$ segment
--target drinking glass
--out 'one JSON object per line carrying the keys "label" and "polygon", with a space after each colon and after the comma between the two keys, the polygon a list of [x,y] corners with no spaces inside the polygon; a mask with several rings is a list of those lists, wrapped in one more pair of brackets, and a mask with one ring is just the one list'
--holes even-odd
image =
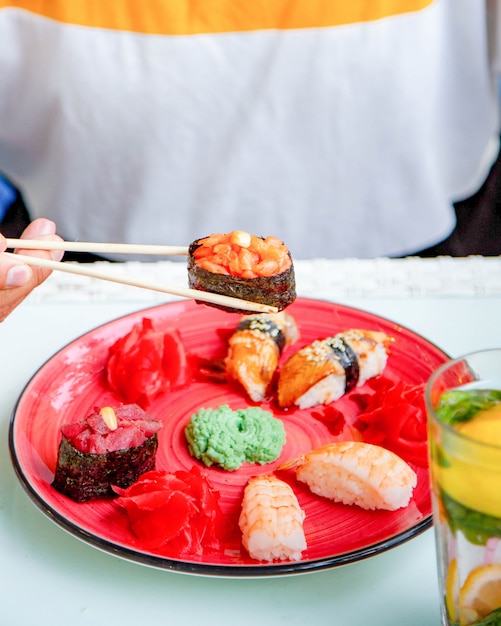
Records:
{"label": "drinking glass", "polygon": [[428,382],[425,391],[425,400],[427,409],[433,513],[441,603],[442,626],[474,625],[479,626],[501,626],[501,348],[477,352],[449,361],[435,371]]}

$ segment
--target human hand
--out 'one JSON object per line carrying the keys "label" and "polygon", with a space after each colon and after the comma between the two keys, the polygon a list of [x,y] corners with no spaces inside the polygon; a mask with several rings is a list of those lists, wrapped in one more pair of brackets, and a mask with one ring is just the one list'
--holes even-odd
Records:
{"label": "human hand", "polygon": [[[0,254],[0,322],[4,320],[24,299],[33,289],[39,285],[50,275],[51,271],[46,269],[31,267],[6,255]],[[56,228],[53,222],[44,218],[37,218],[26,228],[21,237],[27,239],[42,239],[53,240],[60,239],[56,234]],[[60,261],[63,255],[62,251],[19,250],[17,252],[27,255],[40,257]],[[0,233],[0,252],[6,250],[6,240]]]}

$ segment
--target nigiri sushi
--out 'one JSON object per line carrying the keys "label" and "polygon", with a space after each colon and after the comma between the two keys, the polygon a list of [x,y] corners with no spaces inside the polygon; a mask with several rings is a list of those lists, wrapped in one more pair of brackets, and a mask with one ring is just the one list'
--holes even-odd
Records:
{"label": "nigiri sushi", "polygon": [[[291,256],[285,244],[278,238],[271,236],[264,238],[255,236],[243,231],[235,231],[225,234],[215,234],[196,240],[190,244],[188,251],[188,276],[189,286],[196,289],[239,298],[249,301],[274,306],[280,311],[293,302],[296,297],[295,275]],[[246,312],[235,308],[229,309],[223,305],[211,304],[230,312]]]}
{"label": "nigiri sushi", "polygon": [[252,558],[262,561],[286,560],[299,561],[307,546],[303,526],[305,516],[291,487],[287,483],[271,474],[253,477],[249,480],[245,488],[239,520],[239,526],[242,533],[242,543]]}
{"label": "nigiri sushi", "polygon": [[363,384],[369,379],[380,375],[385,369],[388,357],[387,348],[390,339],[384,332],[356,329],[350,329],[327,339],[317,340],[292,355],[282,366],[278,382],[278,402],[281,407],[296,405],[302,409],[335,401],[348,391]]}
{"label": "nigiri sushi", "polygon": [[237,381],[245,390],[251,399],[255,402],[263,402],[278,366],[280,356],[284,346],[294,343],[299,338],[299,333],[294,317],[284,312],[280,312],[276,314],[260,314],[244,316],[239,323],[235,332],[229,339],[227,355],[225,359],[225,369],[228,380]]}
{"label": "nigiri sushi", "polygon": [[380,446],[363,442],[345,441],[346,442],[331,443],[306,453],[296,459],[280,465],[278,470],[294,469],[298,480],[306,484],[313,493],[343,504],[356,505],[365,509],[381,509],[393,511],[408,505],[417,482],[416,473],[404,460],[394,453]]}

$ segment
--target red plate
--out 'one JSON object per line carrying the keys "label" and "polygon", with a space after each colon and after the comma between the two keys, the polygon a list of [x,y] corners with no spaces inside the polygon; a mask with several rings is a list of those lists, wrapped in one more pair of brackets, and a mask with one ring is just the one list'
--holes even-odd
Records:
{"label": "red plate", "polygon": [[[180,301],[136,312],[101,326],[70,343],[43,365],[27,385],[18,401],[10,423],[9,441],[12,460],[19,479],[34,503],[53,521],[80,539],[111,554],[154,567],[190,573],[217,576],[257,577],[307,572],[349,563],[377,554],[412,538],[431,526],[431,507],[427,468],[417,467],[418,483],[409,506],[394,512],[370,511],[337,504],[310,494],[307,489],[297,485],[297,496],[306,514],[304,526],[308,547],[301,561],[264,564],[251,560],[241,547],[236,526],[243,487],[251,475],[268,472],[282,462],[333,440],[326,426],[312,415],[313,409],[283,412],[268,404],[262,406],[284,421],[287,439],[279,460],[265,466],[245,465],[235,472],[203,467],[211,482],[221,493],[222,508],[235,527],[235,536],[227,551],[215,555],[178,559],[163,553],[147,551],[130,533],[123,511],[113,500],[77,504],[50,487],[54,472],[61,425],[87,415],[93,407],[119,402],[103,383],[103,370],[110,346],[144,317],[151,318],[157,331],[176,326],[189,353],[208,358],[220,355],[224,348],[223,335],[236,327],[238,316],[188,301]],[[381,330],[395,338],[384,376],[414,384],[425,382],[435,368],[450,357],[422,337],[396,323],[359,310],[322,301],[299,299],[286,309],[296,318],[301,334],[300,342],[286,350],[295,350],[312,341],[351,328]],[[163,421],[156,468],[172,471],[191,468],[194,462],[187,449],[183,431],[192,414],[200,408],[229,404],[232,409],[250,406],[244,395],[224,384],[196,381],[186,388],[158,397],[147,410],[151,415]],[[335,403],[348,419],[355,414],[355,404],[346,397]]]}

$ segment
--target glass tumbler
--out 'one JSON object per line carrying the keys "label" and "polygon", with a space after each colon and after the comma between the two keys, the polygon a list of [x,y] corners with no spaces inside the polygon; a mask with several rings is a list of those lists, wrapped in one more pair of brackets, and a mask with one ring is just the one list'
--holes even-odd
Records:
{"label": "glass tumbler", "polygon": [[425,400],[427,410],[433,514],[443,626],[469,625],[482,626],[501,626],[501,348],[477,352],[449,361],[438,368],[432,375],[425,388]]}

